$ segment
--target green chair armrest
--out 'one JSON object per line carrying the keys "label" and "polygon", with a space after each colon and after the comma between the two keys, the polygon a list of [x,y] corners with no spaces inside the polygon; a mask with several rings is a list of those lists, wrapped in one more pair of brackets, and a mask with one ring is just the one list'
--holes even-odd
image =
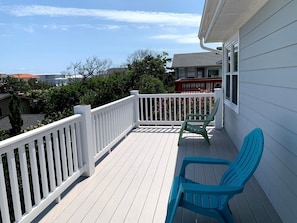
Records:
{"label": "green chair armrest", "polygon": [[187,120],[191,117],[200,118],[209,116],[205,114],[187,114],[186,116],[186,120]]}

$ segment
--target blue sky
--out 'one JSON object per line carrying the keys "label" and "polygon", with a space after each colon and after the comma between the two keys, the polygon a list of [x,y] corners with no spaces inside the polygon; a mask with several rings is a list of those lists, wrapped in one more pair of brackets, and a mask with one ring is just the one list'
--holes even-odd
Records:
{"label": "blue sky", "polygon": [[35,74],[59,72],[65,70],[71,63],[83,61],[87,58],[95,56],[101,59],[110,59],[113,67],[117,67],[125,63],[129,55],[133,54],[136,50],[148,49],[158,52],[168,51],[170,57],[177,53],[202,52],[197,38],[204,1],[200,0],[152,0],[148,1],[132,0],[59,0],[44,1],[36,0],[11,0],[0,3],[0,44],[1,48],[0,65],[0,72],[9,74],[18,73],[30,73]]}

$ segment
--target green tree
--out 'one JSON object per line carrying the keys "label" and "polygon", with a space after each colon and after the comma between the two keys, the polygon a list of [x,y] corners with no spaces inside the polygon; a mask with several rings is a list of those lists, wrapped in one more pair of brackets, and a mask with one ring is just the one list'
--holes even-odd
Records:
{"label": "green tree", "polygon": [[45,95],[45,112],[46,116],[50,116],[58,112],[62,112],[65,110],[72,110],[74,106],[79,104],[81,95],[82,95],[81,83],[77,82],[78,83],[72,83],[72,84],[60,87],[55,87],[48,90]]}
{"label": "green tree", "polygon": [[4,93],[8,93],[12,91],[17,92],[26,92],[28,89],[28,85],[23,79],[19,79],[9,76],[5,79],[4,83],[1,88],[0,91]]}
{"label": "green tree", "polygon": [[[134,56],[130,56],[129,63],[127,64],[129,72],[128,73],[130,79],[129,86],[131,88],[140,90],[140,82],[143,76],[147,76],[159,79],[163,84],[165,86],[172,86],[174,82],[173,78],[168,78],[167,69],[166,64],[171,61],[166,52],[164,52],[161,54],[157,54],[150,51],[136,51]],[[159,91],[155,93],[160,93]]]}
{"label": "green tree", "polygon": [[9,118],[11,126],[12,127],[10,131],[11,135],[16,135],[20,133],[21,132],[21,128],[23,124],[23,121],[21,116],[21,112],[20,105],[21,107],[21,102],[19,98],[16,93],[17,92],[13,92],[9,104],[10,113]]}
{"label": "green tree", "polygon": [[37,81],[39,80],[32,78],[34,79],[29,79],[27,83],[29,88],[29,90],[43,90],[51,88],[53,85],[50,84],[46,82],[41,81]]}
{"label": "green tree", "polygon": [[142,94],[153,94],[162,93],[166,93],[166,91],[163,84],[160,79],[153,77],[148,76],[144,76],[140,78],[139,91]]}
{"label": "green tree", "polygon": [[0,129],[0,141],[1,141],[9,137],[9,135],[5,132],[7,131],[3,131],[5,130]]}

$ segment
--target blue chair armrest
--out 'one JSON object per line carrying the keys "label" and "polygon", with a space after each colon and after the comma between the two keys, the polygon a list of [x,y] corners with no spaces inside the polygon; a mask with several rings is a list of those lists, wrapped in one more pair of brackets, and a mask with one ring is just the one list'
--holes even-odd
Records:
{"label": "blue chair armrest", "polygon": [[181,183],[180,187],[180,191],[181,193],[192,192],[200,194],[216,195],[225,196],[223,195],[230,196],[231,196],[235,194],[240,193],[242,192],[244,187],[242,186],[233,186],[213,185],[205,185],[201,184],[185,183]]}
{"label": "blue chair armrest", "polygon": [[192,164],[212,164],[225,165],[229,165],[233,162],[231,162],[227,160],[215,158],[201,157],[185,157],[182,164],[180,171],[180,176],[185,177],[185,173],[187,165]]}

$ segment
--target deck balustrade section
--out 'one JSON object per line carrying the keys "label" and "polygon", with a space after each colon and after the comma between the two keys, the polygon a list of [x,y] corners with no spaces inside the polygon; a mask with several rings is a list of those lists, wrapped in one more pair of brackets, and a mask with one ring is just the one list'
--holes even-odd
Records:
{"label": "deck balustrade section", "polygon": [[127,134],[135,127],[135,108],[135,96],[130,96],[125,98],[108,104],[94,109],[92,109],[92,125],[93,129],[94,151],[95,162],[102,157],[106,152],[111,150],[113,146]]}
{"label": "deck balustrade section", "polygon": [[215,93],[203,93],[189,94],[139,94],[139,123],[142,125],[181,125],[185,118],[188,113],[208,114],[214,105],[215,97]]}
{"label": "deck balustrade section", "polygon": [[53,201],[73,182],[79,177],[84,170],[84,166],[82,158],[82,150],[80,142],[77,137],[80,133],[81,118],[78,114],[70,117],[25,133],[0,142],[0,191],[1,197],[0,201],[1,215],[2,222],[28,222]]}

